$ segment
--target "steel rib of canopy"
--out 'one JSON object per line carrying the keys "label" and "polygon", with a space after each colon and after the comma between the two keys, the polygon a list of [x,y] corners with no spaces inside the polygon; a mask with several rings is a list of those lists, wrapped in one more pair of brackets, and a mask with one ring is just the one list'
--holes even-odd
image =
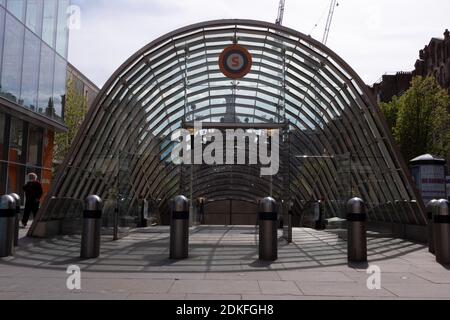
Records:
{"label": "steel rib of canopy", "polygon": [[[251,124],[288,122],[290,145],[290,190],[296,207],[300,207],[305,200],[325,196],[329,199],[339,199],[340,187],[336,179],[342,168],[336,161],[319,158],[320,155],[348,155],[353,193],[362,197],[369,205],[371,220],[420,224],[425,224],[422,204],[415,193],[405,165],[394,145],[384,120],[361,80],[349,66],[330,50],[308,36],[287,28],[260,21],[238,20],[220,20],[196,24],[173,32],[156,40],[139,51],[118,69],[99,94],[80,132],[53,185],[50,195],[56,198],[82,199],[90,194],[97,194],[105,198],[110,197],[118,183],[118,172],[121,166],[126,166],[129,189],[135,201],[139,197],[160,199],[163,204],[182,190],[180,167],[169,162],[172,145],[170,138],[173,131],[181,127],[183,120],[195,120],[207,122],[223,122],[231,100],[234,106],[236,121]],[[264,196],[263,179],[253,174],[239,172],[238,168],[224,168],[222,176],[215,175],[212,167],[205,169],[199,183],[195,184],[195,196],[210,196],[209,200],[226,191],[227,196],[248,199]],[[223,49],[235,41],[249,50],[253,57],[253,68],[249,75],[234,83],[222,75],[218,65],[218,58]],[[226,177],[232,175],[236,185],[235,192],[229,191]],[[45,212],[48,200],[39,214],[39,220],[45,221],[51,215]],[[274,194],[284,194],[275,181]],[[295,158],[296,155],[310,155],[318,158]],[[249,189],[252,184],[261,186]]]}

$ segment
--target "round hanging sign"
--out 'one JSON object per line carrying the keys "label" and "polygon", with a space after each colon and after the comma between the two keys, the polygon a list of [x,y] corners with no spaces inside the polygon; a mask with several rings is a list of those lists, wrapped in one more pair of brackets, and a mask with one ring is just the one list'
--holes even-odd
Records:
{"label": "round hanging sign", "polygon": [[231,45],[224,50],[220,56],[219,61],[220,70],[223,74],[229,78],[234,79],[240,79],[246,76],[251,70],[253,61],[251,55],[247,49],[239,45]]}

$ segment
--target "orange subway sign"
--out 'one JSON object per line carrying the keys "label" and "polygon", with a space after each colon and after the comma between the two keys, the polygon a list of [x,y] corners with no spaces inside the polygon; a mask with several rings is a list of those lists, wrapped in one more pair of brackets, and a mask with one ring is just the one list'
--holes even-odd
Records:
{"label": "orange subway sign", "polygon": [[253,62],[252,56],[247,49],[239,45],[234,44],[228,47],[224,50],[220,56],[219,60],[219,64],[221,72],[227,77],[234,80],[244,78],[251,70]]}

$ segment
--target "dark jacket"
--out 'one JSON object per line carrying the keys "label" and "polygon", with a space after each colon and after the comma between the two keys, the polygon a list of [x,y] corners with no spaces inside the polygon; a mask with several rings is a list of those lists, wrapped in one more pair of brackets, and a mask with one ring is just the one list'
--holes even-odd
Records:
{"label": "dark jacket", "polygon": [[43,191],[41,183],[37,181],[29,181],[23,188],[26,198],[26,202],[39,202],[43,194]]}

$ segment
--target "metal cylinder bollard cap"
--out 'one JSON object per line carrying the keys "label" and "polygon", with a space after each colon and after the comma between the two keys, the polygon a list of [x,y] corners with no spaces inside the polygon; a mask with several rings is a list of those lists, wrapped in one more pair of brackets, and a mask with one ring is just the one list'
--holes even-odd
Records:
{"label": "metal cylinder bollard cap", "polygon": [[189,210],[189,201],[185,196],[181,195],[176,197],[175,198],[173,204],[173,211],[178,212],[188,212]]}
{"label": "metal cylinder bollard cap", "polygon": [[427,210],[432,210],[434,206],[436,206],[438,204],[439,200],[435,199],[434,199],[430,201],[429,201],[426,206]]}
{"label": "metal cylinder bollard cap", "polygon": [[449,209],[449,201],[444,199],[440,200],[436,203],[437,209],[435,215],[438,216],[450,216]]}
{"label": "metal cylinder bollard cap", "polygon": [[365,214],[365,204],[363,200],[359,198],[356,197],[348,201],[347,206],[347,213],[354,214]]}
{"label": "metal cylinder bollard cap", "polygon": [[19,195],[15,193],[11,193],[10,196],[13,197],[16,202],[16,206],[18,203],[20,204],[21,199]]}
{"label": "metal cylinder bollard cap", "polygon": [[85,201],[85,210],[90,211],[101,211],[103,207],[103,203],[102,199],[98,196],[94,195],[90,195],[92,196],[87,197]]}
{"label": "metal cylinder bollard cap", "polygon": [[9,195],[5,195],[1,197],[0,204],[0,210],[15,210],[16,208],[16,203],[15,199],[11,196]]}
{"label": "metal cylinder bollard cap", "polygon": [[432,220],[433,215],[437,206],[439,202],[439,200],[434,199],[430,201],[429,201],[426,206],[427,216],[428,219],[431,220]]}
{"label": "metal cylinder bollard cap", "polygon": [[20,196],[18,194],[14,193],[10,194],[10,196],[14,198],[16,205],[16,210],[20,211],[18,210],[20,210],[21,200]]}
{"label": "metal cylinder bollard cap", "polygon": [[276,211],[276,204],[277,206],[276,200],[270,197],[265,197],[267,198],[262,199],[259,204],[259,212],[264,213],[271,213]]}

